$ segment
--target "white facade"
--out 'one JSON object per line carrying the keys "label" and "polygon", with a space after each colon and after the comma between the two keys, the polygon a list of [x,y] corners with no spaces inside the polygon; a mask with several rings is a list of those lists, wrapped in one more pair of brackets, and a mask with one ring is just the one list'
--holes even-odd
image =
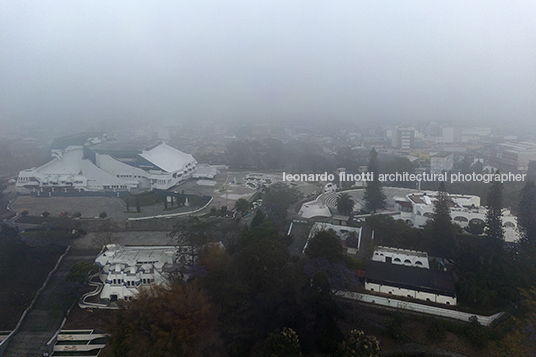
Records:
{"label": "white facade", "polygon": [[427,301],[449,305],[456,305],[457,301],[456,297],[420,291],[412,289],[406,289],[385,284],[381,284],[365,282],[365,289],[371,291],[387,294],[412,298]]}
{"label": "white facade", "polygon": [[61,149],[57,148],[53,149],[53,159],[40,167],[21,171],[16,184],[17,189],[23,193],[25,189],[32,191],[47,189],[69,189],[83,191],[120,191],[136,189],[158,189],[165,190],[182,183],[191,178],[197,167],[197,161],[190,155],[182,152],[162,142],[150,148],[142,150],[137,154],[137,163],[133,162],[125,163],[111,154],[96,152],[91,152],[90,158],[86,153],[87,149],[91,150],[92,140],[84,145],[68,146]]}
{"label": "white facade", "polygon": [[121,300],[130,300],[135,296],[138,291],[138,287],[154,283],[157,284],[165,283],[168,279],[169,273],[178,271],[178,268],[192,263],[192,256],[188,254],[190,247],[162,246],[138,247],[125,247],[115,244],[108,244],[105,250],[95,259],[95,263],[100,269],[100,279],[103,285],[99,298],[100,301],[106,303]]}
{"label": "white facade", "polygon": [[502,143],[498,145],[497,157],[504,163],[518,170],[527,171],[530,161],[536,161],[536,142],[525,141],[527,142],[511,143]]}
{"label": "white facade", "polygon": [[367,268],[365,283],[365,289],[376,292],[445,304],[450,305],[456,305],[457,301],[455,291],[454,283],[449,272],[443,271],[431,270],[428,258],[428,254],[425,252],[380,246],[374,251],[373,256]]}
{"label": "white facade", "polygon": [[428,253],[424,252],[417,251],[411,250],[401,249],[379,246],[375,251],[372,257],[373,261],[385,262],[389,261],[393,264],[403,265],[422,268],[429,269]]}
{"label": "white facade", "polygon": [[430,170],[431,174],[440,174],[444,172],[447,172],[453,168],[453,164],[454,162],[453,158],[453,154],[435,154],[430,157]]}
{"label": "white facade", "polygon": [[[400,211],[400,218],[415,227],[423,227],[429,219],[433,218],[434,206],[434,202],[436,201],[437,191],[424,191],[426,192],[413,193],[409,194],[405,197],[395,197],[395,209]],[[464,228],[468,226],[470,221],[475,220],[485,222],[487,208],[480,206],[480,197],[471,195],[448,194],[451,204],[450,211],[453,222]],[[505,233],[505,241],[510,242],[516,242],[519,238],[516,217],[512,215],[510,211],[505,209],[502,216],[503,226]]]}

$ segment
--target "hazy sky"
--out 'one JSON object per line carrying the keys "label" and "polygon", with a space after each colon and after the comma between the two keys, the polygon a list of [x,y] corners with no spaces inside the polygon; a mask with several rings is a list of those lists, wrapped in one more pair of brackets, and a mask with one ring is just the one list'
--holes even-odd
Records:
{"label": "hazy sky", "polygon": [[324,120],[328,119],[409,121],[418,120],[454,120],[458,122],[536,122],[536,4],[535,0],[363,1],[312,0],[226,1],[145,1],[49,0],[23,1],[6,0],[0,2],[0,120],[31,121],[59,120],[66,121],[121,119],[176,121],[235,119],[244,120]]}

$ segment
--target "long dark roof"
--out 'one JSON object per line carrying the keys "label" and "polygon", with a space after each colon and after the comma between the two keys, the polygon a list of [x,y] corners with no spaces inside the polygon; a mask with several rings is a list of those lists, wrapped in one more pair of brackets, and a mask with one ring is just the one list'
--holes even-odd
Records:
{"label": "long dark roof", "polygon": [[426,292],[452,296],[455,296],[456,291],[454,282],[450,273],[436,270],[400,265],[369,260],[367,264],[366,277],[367,282],[375,283]]}

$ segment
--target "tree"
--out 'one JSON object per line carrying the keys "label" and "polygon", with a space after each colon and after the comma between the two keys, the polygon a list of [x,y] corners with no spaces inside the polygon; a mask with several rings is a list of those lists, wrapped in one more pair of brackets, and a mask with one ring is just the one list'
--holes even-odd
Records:
{"label": "tree", "polygon": [[379,180],[379,163],[378,154],[374,148],[373,148],[370,153],[369,161],[367,169],[373,175],[372,180],[367,182],[367,184],[364,195],[365,206],[367,210],[371,212],[376,213],[377,210],[385,208],[386,204],[386,197],[383,192],[381,183]]}
{"label": "tree", "polygon": [[201,248],[207,244],[214,241],[214,238],[212,233],[213,225],[209,220],[203,220],[193,216],[188,218],[178,220],[177,222],[173,227],[172,231],[166,236],[177,245],[188,249],[188,253],[191,257],[190,262],[192,263],[196,261],[196,257],[200,252]]}
{"label": "tree", "polygon": [[350,194],[346,193],[340,193],[337,197],[336,204],[337,210],[341,213],[345,215],[350,215],[352,212],[354,208],[355,204],[355,202]]}
{"label": "tree", "polygon": [[302,356],[300,343],[298,336],[294,330],[290,328],[286,327],[280,331],[272,332],[268,337],[265,342],[263,356],[270,357],[284,356],[291,357],[293,356],[298,357]]}
{"label": "tree", "polygon": [[525,185],[520,192],[519,197],[517,220],[521,243],[527,248],[531,248],[532,249],[536,247],[536,186],[533,180],[529,180]]}
{"label": "tree", "polygon": [[452,255],[453,251],[452,247],[454,239],[454,228],[451,219],[449,204],[450,204],[450,200],[446,191],[445,183],[442,181],[439,187],[436,199],[434,203],[434,210],[432,220],[430,224],[431,243],[432,253],[436,255],[448,257]]}
{"label": "tree", "polygon": [[102,211],[99,215],[100,218],[103,219],[107,217],[107,213],[104,211]]}
{"label": "tree", "polygon": [[318,258],[322,257],[327,259],[331,263],[342,261],[344,258],[344,249],[340,243],[338,238],[334,232],[330,231],[320,230],[308,241],[305,251],[306,256],[313,258]]}
{"label": "tree", "polygon": [[[489,190],[487,198],[487,202],[486,223],[485,234],[490,238],[496,239],[502,241],[504,240],[504,230],[502,220],[503,196],[503,184],[499,181],[492,181]],[[499,174],[498,170],[495,174]]]}
{"label": "tree", "polygon": [[355,330],[351,330],[345,337],[341,345],[341,350],[340,357],[378,357],[380,350],[380,345],[378,340],[373,336],[365,335],[363,331]]}
{"label": "tree", "polygon": [[242,214],[243,215],[247,213],[251,208],[251,203],[247,200],[243,198],[241,198],[236,201],[235,206],[236,211]]}
{"label": "tree", "polygon": [[267,188],[264,197],[263,202],[263,206],[266,207],[267,212],[283,220],[287,218],[287,210],[290,204],[295,202],[299,200],[303,195],[296,188],[288,186],[288,185],[282,182],[279,182],[274,184]]}
{"label": "tree", "polygon": [[195,281],[188,283],[175,283],[170,286],[160,285],[151,285],[147,287],[141,287],[135,299],[122,307],[115,316],[110,331],[110,345],[113,356],[123,357],[138,356],[201,356],[206,339],[205,333],[214,323],[209,300],[205,291]]}
{"label": "tree", "polygon": [[251,228],[254,228],[260,225],[265,220],[265,216],[262,210],[259,208],[258,210],[257,208],[256,214],[252,220],[251,224]]}
{"label": "tree", "polygon": [[47,218],[50,216],[50,212],[46,211],[45,210],[42,214],[42,217]]}

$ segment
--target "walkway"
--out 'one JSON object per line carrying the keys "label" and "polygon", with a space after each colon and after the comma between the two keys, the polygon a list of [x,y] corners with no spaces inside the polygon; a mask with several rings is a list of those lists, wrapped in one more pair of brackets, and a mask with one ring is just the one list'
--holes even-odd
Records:
{"label": "walkway", "polygon": [[431,315],[459,320],[466,322],[469,322],[469,317],[476,316],[481,325],[489,326],[492,322],[503,314],[503,312],[501,312],[491,316],[484,316],[468,313],[453,310],[432,306],[417,303],[394,299],[374,295],[370,295],[347,291],[340,291],[335,293],[334,295],[362,302],[393,308]]}
{"label": "walkway", "polygon": [[37,299],[34,306],[27,314],[18,332],[13,337],[3,355],[3,357],[10,357],[43,356],[43,352],[47,352],[46,345],[60,327],[66,311],[72,303],[72,299],[67,299],[60,301],[58,297],[64,287],[65,279],[71,265],[79,261],[93,262],[95,255],[87,255],[87,252],[75,249],[71,249],[64,258],[58,267],[57,271],[51,276],[47,285]]}

